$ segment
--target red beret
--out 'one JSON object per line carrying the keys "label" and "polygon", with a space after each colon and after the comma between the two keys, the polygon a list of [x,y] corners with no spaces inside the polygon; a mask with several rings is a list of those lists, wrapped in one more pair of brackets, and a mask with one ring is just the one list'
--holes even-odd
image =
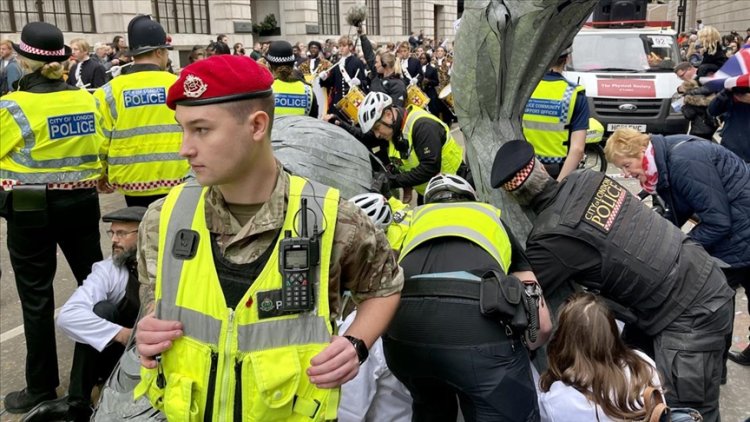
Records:
{"label": "red beret", "polygon": [[167,106],[174,110],[178,104],[184,106],[197,106],[271,96],[272,92],[273,76],[268,70],[249,57],[245,56],[223,55],[216,55],[193,63],[183,69],[177,81],[170,87],[167,98]]}

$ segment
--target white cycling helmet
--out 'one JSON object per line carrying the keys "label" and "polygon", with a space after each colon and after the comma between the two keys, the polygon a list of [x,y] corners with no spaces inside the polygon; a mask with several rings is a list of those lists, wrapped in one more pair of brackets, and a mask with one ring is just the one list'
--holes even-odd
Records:
{"label": "white cycling helmet", "polygon": [[428,184],[424,196],[425,203],[445,202],[456,201],[477,201],[475,189],[464,179],[455,175],[448,175],[440,174],[431,178]]}
{"label": "white cycling helmet", "polygon": [[358,118],[360,127],[363,133],[367,133],[371,131],[375,124],[382,116],[383,110],[392,105],[392,98],[386,94],[379,92],[370,92],[365,97],[358,109]]}
{"label": "white cycling helmet", "polygon": [[393,220],[392,210],[386,199],[383,195],[376,193],[365,193],[354,196],[348,200],[361,208],[365,213],[370,218],[377,228],[385,230],[390,225]]}

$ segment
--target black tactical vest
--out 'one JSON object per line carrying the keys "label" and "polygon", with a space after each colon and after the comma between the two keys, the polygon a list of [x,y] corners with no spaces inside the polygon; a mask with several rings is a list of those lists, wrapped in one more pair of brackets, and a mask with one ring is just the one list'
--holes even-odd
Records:
{"label": "black tactical vest", "polygon": [[651,210],[619,184],[601,173],[590,171],[577,171],[569,175],[550,204],[539,214],[529,238],[529,243],[542,236],[561,235],[575,238],[590,245],[601,253],[602,264],[601,280],[579,280],[573,280],[583,285],[600,289],[600,294],[631,309],[639,319],[638,324],[649,336],[658,333],[684,311],[704,285],[714,263],[706,253],[698,255],[691,253],[681,258],[684,242],[690,242],[681,230]]}

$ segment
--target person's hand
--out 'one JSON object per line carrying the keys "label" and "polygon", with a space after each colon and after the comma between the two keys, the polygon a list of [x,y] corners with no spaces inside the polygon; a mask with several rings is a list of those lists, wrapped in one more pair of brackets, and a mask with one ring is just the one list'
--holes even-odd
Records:
{"label": "person's hand", "polygon": [[385,194],[390,191],[390,185],[387,173],[383,172],[376,172],[374,176],[372,181],[370,190],[371,192]]}
{"label": "person's hand", "polygon": [[329,76],[329,70],[325,70],[327,71],[322,71],[319,75],[320,80],[326,81]]}
{"label": "person's hand", "polygon": [[114,341],[123,345],[123,346],[127,346],[132,330],[131,328],[123,327],[122,327],[118,333],[117,333],[113,339],[113,341]]}
{"label": "person's hand", "polygon": [[114,189],[111,184],[110,185],[106,176],[104,176],[97,181],[97,190],[99,193],[108,194],[114,192]]}
{"label": "person's hand", "polygon": [[111,60],[112,65],[118,65],[120,64],[120,60],[115,58]]}
{"label": "person's hand", "polygon": [[152,369],[156,367],[156,363],[155,356],[169,349],[172,345],[174,340],[183,335],[182,323],[178,321],[161,320],[154,317],[154,313],[151,312],[138,322],[138,328],[136,334],[136,343],[141,363],[145,368]]}
{"label": "person's hand", "polygon": [[306,371],[311,383],[315,384],[319,388],[335,388],[354,378],[357,374],[359,369],[359,360],[353,344],[345,338],[340,336],[333,336],[330,344],[320,353],[311,359],[311,367]]}
{"label": "person's hand", "polygon": [[410,87],[412,85],[417,85],[418,81],[418,79],[416,78],[411,78],[409,83]]}
{"label": "person's hand", "polygon": [[340,126],[341,124],[341,120],[334,114],[327,114],[322,117],[324,121]]}
{"label": "person's hand", "polygon": [[352,78],[349,83],[350,86],[360,86],[361,84],[361,83],[360,79],[355,77],[356,78]]}

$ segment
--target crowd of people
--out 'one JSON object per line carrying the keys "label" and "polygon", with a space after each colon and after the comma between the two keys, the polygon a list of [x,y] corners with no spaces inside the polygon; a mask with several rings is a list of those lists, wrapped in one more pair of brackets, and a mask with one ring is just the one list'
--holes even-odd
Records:
{"label": "crowd of people", "polygon": [[[663,394],[674,415],[719,422],[719,386],[726,382],[727,359],[750,366],[750,349],[730,352],[735,288],[750,290],[750,167],[746,153],[750,99],[746,78],[715,94],[700,83],[720,70],[739,38],[722,40],[709,25],[697,31],[699,62],[688,51],[674,72],[684,80],[685,115],[693,124],[690,134],[665,136],[618,128],[607,141],[607,159],[668,203],[668,213],[661,217],[606,174],[578,169],[590,123],[584,89],[562,76],[572,50],[560,52],[532,94],[522,119],[524,138],[502,144],[490,172],[491,188],[503,190],[532,215],[533,230],[524,243],[503,219],[501,210],[480,200],[463,149],[453,136],[454,110],[442,91],[450,87],[452,52],[447,42],[433,42],[421,32],[400,43],[375,44],[359,26],[356,37],[294,44],[284,41],[254,44],[251,52],[222,33],[210,45],[193,47],[187,66],[173,73],[169,55],[171,40],[160,24],[144,15],[129,22],[127,37],[91,47],[83,38],[66,41],[58,27],[38,21],[24,26],[19,43],[2,41],[0,180],[0,215],[8,221],[7,243],[23,314],[26,342],[26,387],[4,396],[5,410],[26,414],[25,421],[88,420],[95,412],[90,393],[134,349],[143,368],[127,404],[143,403],[169,420],[229,420],[456,421],[459,410],[466,421],[649,420],[662,410],[651,405],[651,390]],[[311,116],[341,127],[370,150],[373,167],[372,191],[347,199],[336,189],[288,172],[270,147],[275,116]],[[55,325],[76,342],[68,395],[58,399],[59,371],[54,339]],[[55,318],[53,287],[59,246],[80,286]],[[101,217],[98,196],[118,192],[128,206]],[[111,224],[112,255],[105,259],[100,248],[100,221]],[[556,103],[565,114],[550,120],[539,105]],[[680,228],[692,217],[700,222],[687,235]],[[722,145],[709,141],[721,121]]]}

